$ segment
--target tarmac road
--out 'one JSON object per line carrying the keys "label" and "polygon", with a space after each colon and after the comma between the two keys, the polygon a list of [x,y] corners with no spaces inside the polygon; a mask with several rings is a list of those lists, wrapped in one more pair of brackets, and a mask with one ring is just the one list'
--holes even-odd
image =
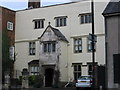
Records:
{"label": "tarmac road", "polygon": [[[4,90],[76,90],[76,88],[75,87],[63,88],[53,88],[49,87],[45,87],[43,88],[34,88],[24,89],[16,88],[12,89],[14,88],[10,89],[1,89]],[[78,89],[81,90],[90,90],[92,89],[88,89],[84,88],[86,89]]]}
{"label": "tarmac road", "polygon": [[46,88],[34,88],[24,89],[16,88],[12,89],[14,88],[10,89],[1,89],[4,90],[76,90],[76,88],[55,88],[47,87],[49,88],[44,87]]}
{"label": "tarmac road", "polygon": [[[23,90],[76,90],[76,88],[74,87],[71,87],[67,88],[37,88],[25,89],[20,89]],[[88,89],[84,88],[85,89],[78,89],[81,90],[90,90],[92,89]],[[15,90],[17,90],[16,88]]]}

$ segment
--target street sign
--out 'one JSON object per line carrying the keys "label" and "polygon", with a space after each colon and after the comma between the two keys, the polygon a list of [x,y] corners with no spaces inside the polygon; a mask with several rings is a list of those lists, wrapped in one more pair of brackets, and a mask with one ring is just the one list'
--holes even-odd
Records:
{"label": "street sign", "polygon": [[91,34],[89,33],[88,39],[92,41],[97,42],[97,36],[93,34]]}
{"label": "street sign", "polygon": [[96,44],[97,43],[93,42],[94,46],[93,48],[92,41],[89,41],[89,49],[88,47],[89,51],[95,50],[96,48]]}

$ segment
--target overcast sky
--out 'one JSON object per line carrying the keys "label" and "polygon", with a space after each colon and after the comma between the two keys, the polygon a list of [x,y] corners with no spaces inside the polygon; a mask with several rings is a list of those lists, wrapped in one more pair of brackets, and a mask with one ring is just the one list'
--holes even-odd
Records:
{"label": "overcast sky", "polygon": [[[28,2],[27,4],[28,0],[0,0],[0,5],[8,8],[13,10],[17,10],[26,9],[28,6]],[[72,1],[73,0],[41,0],[41,6],[43,6],[55,4],[64,3]]]}
{"label": "overcast sky", "polygon": [[[28,7],[28,0],[0,0],[0,6],[3,6],[13,10],[21,10],[21,9],[26,9]],[[41,0],[41,6],[48,6],[48,5],[53,5],[53,4],[67,3],[67,2],[71,2],[71,1],[82,1],[82,0]],[[110,0],[94,0],[94,2],[106,2],[107,1],[107,2],[110,1]],[[111,0],[111,1],[115,1],[116,2],[116,1],[120,1],[120,0]],[[84,0],[83,1],[84,1]]]}

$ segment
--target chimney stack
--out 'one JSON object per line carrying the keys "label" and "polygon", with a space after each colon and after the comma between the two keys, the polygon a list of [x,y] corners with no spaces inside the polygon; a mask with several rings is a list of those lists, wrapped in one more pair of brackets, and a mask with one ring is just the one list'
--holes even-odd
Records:
{"label": "chimney stack", "polygon": [[28,0],[28,8],[40,8],[40,0]]}

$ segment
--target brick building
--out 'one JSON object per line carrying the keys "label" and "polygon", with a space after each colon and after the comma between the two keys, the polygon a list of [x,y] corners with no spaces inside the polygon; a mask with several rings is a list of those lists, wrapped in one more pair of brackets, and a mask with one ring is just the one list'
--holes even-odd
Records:
{"label": "brick building", "polygon": [[8,8],[0,7],[1,8],[2,8],[2,16],[1,14],[2,20],[2,31],[7,31],[8,36],[10,39],[10,46],[14,46],[15,36],[15,11],[8,9]]}
{"label": "brick building", "polygon": [[2,73],[1,77],[2,75],[2,80],[1,80],[4,85],[6,82],[6,78],[5,80],[6,75],[10,76],[11,77],[13,76],[13,72],[12,74],[13,68],[13,61],[15,60],[14,57],[14,49],[15,45],[14,47],[15,37],[15,11],[11,10],[7,8],[3,7],[0,6],[0,13],[1,11],[0,15],[1,25],[0,27],[2,35],[2,43],[1,41],[2,45],[2,51],[1,49],[2,53],[2,66],[1,64],[2,69]]}

